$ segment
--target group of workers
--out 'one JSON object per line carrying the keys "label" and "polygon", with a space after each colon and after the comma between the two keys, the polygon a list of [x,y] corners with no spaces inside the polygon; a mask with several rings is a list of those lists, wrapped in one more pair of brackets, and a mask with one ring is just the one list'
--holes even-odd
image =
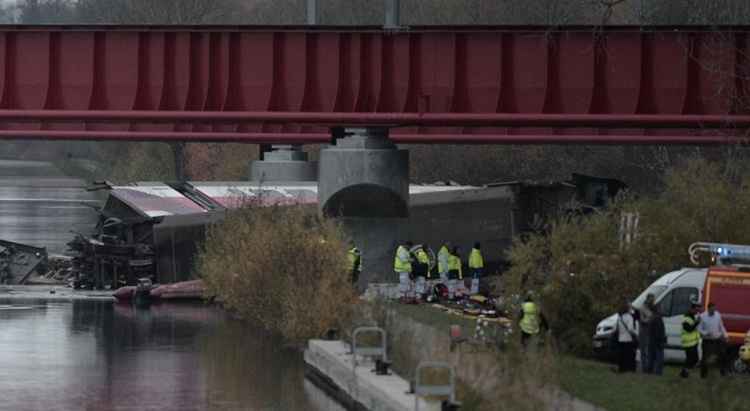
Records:
{"label": "group of workers", "polygon": [[[467,291],[464,281],[463,264],[459,247],[446,242],[440,248],[436,258],[431,258],[428,251],[432,252],[427,245],[421,244],[414,245],[412,241],[405,241],[396,248],[393,267],[399,278],[399,296],[404,299],[422,300],[433,293],[433,287],[444,287],[448,300],[466,294],[478,294],[480,290],[480,283],[485,265],[480,242],[475,242],[469,254],[467,263],[471,276],[471,285]],[[543,330],[549,328],[546,319],[529,293],[522,304],[519,319],[521,343],[525,346]],[[348,253],[349,266],[352,282],[356,283],[362,268],[361,251],[352,243]]]}
{"label": "group of workers", "polygon": [[436,259],[438,264],[433,264],[427,251],[430,248],[422,244],[415,245],[410,241],[406,241],[397,247],[395,255],[393,268],[399,278],[399,293],[402,298],[419,300],[429,295],[435,285],[440,284],[447,288],[447,297],[451,299],[464,294],[477,294],[479,290],[479,283],[484,267],[484,261],[481,251],[480,243],[475,243],[469,255],[468,266],[472,276],[471,289],[467,290],[464,282],[463,265],[459,247],[446,243],[441,246]]}
{"label": "group of workers", "polygon": [[[641,308],[634,310],[629,303],[624,303],[618,314],[614,336],[617,342],[618,372],[636,372],[636,349],[640,350],[641,370],[647,374],[662,375],[664,365],[664,352],[667,342],[667,338],[663,318],[655,301],[654,295],[649,294]],[[686,355],[685,364],[680,374],[683,378],[687,378],[692,370],[699,366],[701,378],[707,378],[710,364],[716,364],[722,376],[726,374],[728,367],[727,345],[728,335],[721,316],[713,303],[709,303],[706,312],[700,313],[701,305],[693,302],[688,312],[683,316],[681,334],[681,343]],[[698,348],[702,345],[702,356],[699,356]]]}
{"label": "group of workers", "polygon": [[[396,248],[393,267],[399,278],[399,292],[401,297],[408,298],[421,299],[431,292],[431,286],[442,284],[446,287],[449,298],[454,298],[457,293],[465,293],[463,266],[459,246],[452,246],[450,242],[443,244],[439,251],[436,259],[430,256],[432,252],[428,246],[423,244],[414,245],[412,241],[406,241]],[[468,264],[472,277],[469,293],[476,295],[479,291],[479,283],[484,267],[484,259],[481,252],[481,244],[476,242],[469,255]],[[350,243],[350,247],[348,251],[348,261],[351,280],[353,284],[357,283],[362,270],[362,253],[354,243]]]}

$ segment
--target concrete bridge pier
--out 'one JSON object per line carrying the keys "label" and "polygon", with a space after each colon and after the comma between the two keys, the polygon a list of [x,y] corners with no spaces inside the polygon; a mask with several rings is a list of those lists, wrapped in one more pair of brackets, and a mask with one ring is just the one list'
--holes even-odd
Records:
{"label": "concrete bridge pier", "polygon": [[388,128],[353,128],[345,129],[341,138],[336,138],[334,144],[320,152],[318,183],[318,202],[321,212],[325,215],[333,217],[402,218],[408,217],[409,203],[409,156],[407,150],[399,149],[388,137]]}
{"label": "concrete bridge pier", "polygon": [[252,162],[250,168],[250,180],[264,182],[299,181],[316,181],[318,168],[317,163],[308,160],[308,154],[302,150],[302,146],[294,145],[272,145],[270,151],[261,151],[261,159]]}
{"label": "concrete bridge pier", "polygon": [[409,211],[409,156],[407,150],[399,149],[388,139],[388,129],[384,128],[343,129],[330,147],[320,150],[318,197],[320,210],[325,215],[339,219],[347,233],[361,251],[363,270],[359,284],[366,284],[370,282],[397,281],[392,269],[393,254],[396,245],[405,240]]}

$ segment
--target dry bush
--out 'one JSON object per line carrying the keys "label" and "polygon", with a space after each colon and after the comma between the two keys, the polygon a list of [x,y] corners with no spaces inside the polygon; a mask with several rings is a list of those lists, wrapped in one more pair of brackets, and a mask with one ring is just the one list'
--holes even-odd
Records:
{"label": "dry bush", "polygon": [[331,220],[320,217],[313,208],[298,205],[264,207],[250,205],[227,213],[226,220],[209,229],[207,238],[197,259],[196,270],[204,279],[211,294],[217,296],[227,308],[235,312],[241,317],[256,323],[294,342],[321,336],[330,328],[337,328],[350,315],[355,296],[347,271],[346,244],[341,227]]}

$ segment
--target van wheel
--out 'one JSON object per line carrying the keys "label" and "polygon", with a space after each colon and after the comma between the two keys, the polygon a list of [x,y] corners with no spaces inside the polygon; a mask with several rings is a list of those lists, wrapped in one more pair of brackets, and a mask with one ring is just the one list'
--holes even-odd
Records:
{"label": "van wheel", "polygon": [[750,366],[739,358],[737,357],[733,359],[730,368],[730,372],[735,375],[750,374]]}

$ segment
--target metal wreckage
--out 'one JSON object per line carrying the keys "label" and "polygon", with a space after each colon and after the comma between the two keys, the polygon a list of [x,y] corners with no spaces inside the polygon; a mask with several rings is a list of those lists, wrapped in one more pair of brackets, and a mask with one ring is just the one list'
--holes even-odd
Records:
{"label": "metal wreckage", "polygon": [[46,274],[49,267],[48,255],[46,249],[9,241],[0,240],[0,284],[26,284],[35,273],[41,275]]}

